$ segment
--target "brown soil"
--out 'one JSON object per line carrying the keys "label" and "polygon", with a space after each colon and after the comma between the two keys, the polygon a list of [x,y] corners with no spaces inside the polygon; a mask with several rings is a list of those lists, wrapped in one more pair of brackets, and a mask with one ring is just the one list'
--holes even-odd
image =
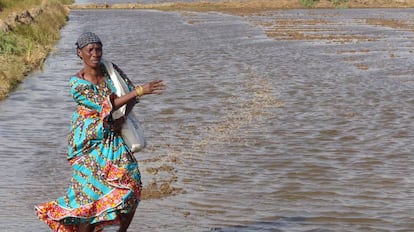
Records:
{"label": "brown soil", "polygon": [[[277,20],[264,22],[262,21],[256,23],[256,25],[264,27],[267,35],[279,40],[322,40],[336,42],[342,42],[344,43],[354,41],[376,41],[380,38],[361,35],[345,35],[338,30],[334,29],[327,29],[322,27],[329,24],[334,25],[334,21],[318,19],[275,19]],[[414,25],[409,19],[403,20],[376,18],[368,18],[364,19],[359,19],[357,23],[377,26],[388,27],[400,30],[405,30],[414,31]],[[260,15],[264,15],[267,13],[263,13]]]}
{"label": "brown soil", "polygon": [[[158,199],[163,198],[185,192],[184,190],[173,186],[177,181],[176,169],[174,167],[179,160],[174,156],[170,156],[168,157],[160,157],[143,160],[139,160],[141,167],[147,167],[141,171],[144,179],[152,179],[147,183],[143,184],[143,189],[141,195],[142,200],[154,199]],[[156,149],[151,147],[147,149],[151,152],[156,153]]]}
{"label": "brown soil", "polygon": [[40,7],[36,7],[31,9],[20,12],[15,12],[11,14],[4,20],[0,20],[0,32],[2,32],[6,33],[13,29],[17,25],[22,25],[27,24],[34,23],[36,18],[40,16],[44,10]]}

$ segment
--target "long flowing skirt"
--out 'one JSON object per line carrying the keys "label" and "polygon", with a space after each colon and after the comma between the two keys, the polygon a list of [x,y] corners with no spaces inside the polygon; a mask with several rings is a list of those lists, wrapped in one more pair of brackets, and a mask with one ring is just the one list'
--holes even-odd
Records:
{"label": "long flowing skirt", "polygon": [[120,136],[112,136],[92,149],[87,153],[69,160],[73,170],[71,183],[66,194],[54,201],[48,202],[35,206],[36,213],[40,220],[48,224],[50,228],[57,232],[73,232],[77,231],[77,225],[81,223],[87,223],[94,224],[98,230],[107,225],[119,224],[120,221],[119,214],[128,213],[135,209],[140,200],[141,186],[141,178],[137,162],[134,156],[124,144]]}

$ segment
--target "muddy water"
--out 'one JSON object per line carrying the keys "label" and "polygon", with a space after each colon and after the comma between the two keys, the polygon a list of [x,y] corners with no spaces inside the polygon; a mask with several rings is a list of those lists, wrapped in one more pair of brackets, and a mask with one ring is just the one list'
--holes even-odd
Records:
{"label": "muddy water", "polygon": [[62,30],[62,38],[41,71],[29,76],[16,92],[0,104],[0,231],[49,231],[34,215],[33,205],[59,197],[66,191],[71,173],[66,157],[66,139],[71,114],[75,107],[69,95],[68,78],[82,66],[74,52],[74,42],[81,32],[91,30],[99,34],[104,42],[105,57],[120,65],[135,83],[161,78],[168,84],[168,90],[163,96],[147,96],[135,110],[144,123],[149,143],[148,150],[138,154],[146,188],[157,186],[166,196],[149,195],[142,202],[129,231],[412,231],[414,227],[414,187],[413,128],[414,80],[412,76],[414,35],[413,30],[366,22],[365,18],[412,20],[413,10],[352,10],[278,11],[257,16],[242,17],[211,13],[192,13],[106,10],[102,11],[72,11],[69,24]]}

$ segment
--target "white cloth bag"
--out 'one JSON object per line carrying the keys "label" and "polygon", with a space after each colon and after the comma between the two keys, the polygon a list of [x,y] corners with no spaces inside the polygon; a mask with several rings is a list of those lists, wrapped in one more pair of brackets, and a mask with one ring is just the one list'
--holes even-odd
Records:
{"label": "white cloth bag", "polygon": [[[136,152],[140,151],[146,147],[146,140],[143,128],[141,124],[133,112],[131,111],[127,116],[125,121],[121,130],[121,135],[126,144],[132,152]],[[102,61],[106,68],[116,89],[116,93],[119,97],[124,95],[129,92],[128,87],[124,80],[120,75],[114,68],[112,63],[103,59]],[[117,110],[112,113],[113,119],[117,119],[125,115],[126,105],[124,105]]]}

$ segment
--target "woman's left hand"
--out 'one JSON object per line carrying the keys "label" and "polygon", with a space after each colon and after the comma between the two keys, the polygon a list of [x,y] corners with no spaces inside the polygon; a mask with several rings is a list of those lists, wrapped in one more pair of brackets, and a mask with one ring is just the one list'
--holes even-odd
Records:
{"label": "woman's left hand", "polygon": [[166,86],[163,80],[156,80],[144,84],[143,86],[142,84],[143,91],[143,95],[150,94],[161,94],[166,88]]}

